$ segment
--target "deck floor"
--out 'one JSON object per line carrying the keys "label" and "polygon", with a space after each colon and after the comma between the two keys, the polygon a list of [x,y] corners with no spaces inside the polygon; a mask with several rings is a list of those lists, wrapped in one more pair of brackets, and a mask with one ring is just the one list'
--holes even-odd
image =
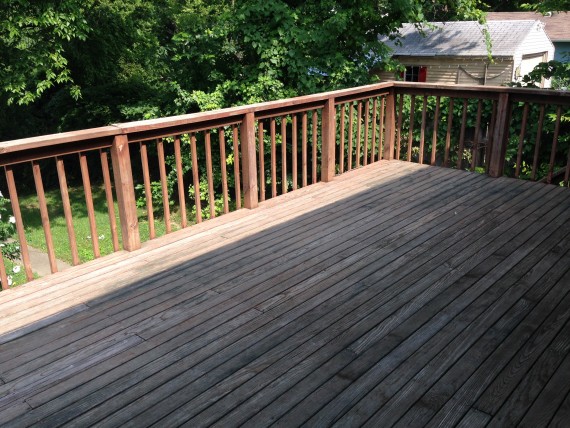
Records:
{"label": "deck floor", "polygon": [[564,188],[394,161],[374,164],[336,178],[265,202],[257,211],[242,210],[158,240],[133,253],[119,253],[0,294],[0,426],[8,426],[211,426],[373,426],[568,426],[570,414],[570,191]]}

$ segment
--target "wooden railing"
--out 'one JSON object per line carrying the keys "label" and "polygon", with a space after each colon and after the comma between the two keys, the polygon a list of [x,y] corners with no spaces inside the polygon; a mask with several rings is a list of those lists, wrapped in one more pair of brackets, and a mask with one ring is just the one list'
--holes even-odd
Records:
{"label": "wooden railing", "polygon": [[[141,247],[141,241],[157,238],[156,215],[165,234],[241,208],[256,208],[259,202],[320,181],[331,181],[335,175],[383,159],[397,159],[487,172],[495,178],[504,174],[567,184],[570,171],[569,137],[561,118],[568,114],[570,94],[560,92],[506,88],[444,86],[390,82],[356,88],[209,112],[122,124],[80,131],[0,143],[0,164],[5,170],[5,181],[15,220],[23,267],[28,281],[34,277],[27,241],[28,230],[22,212],[19,195],[34,187],[51,271],[56,272],[59,249],[53,243],[49,204],[46,200],[45,177],[59,196],[68,239],[69,261],[75,265],[81,262],[74,225],[74,211],[69,189],[83,192],[90,233],[91,254],[87,259],[100,257],[99,239],[103,227],[113,245],[106,251],[135,250]],[[94,178],[103,190],[108,221],[97,223],[92,191]],[[7,286],[5,261],[3,257],[0,262],[0,277],[3,289]],[[553,127],[552,142],[547,146],[543,137],[550,132]],[[534,145],[531,157],[527,154],[532,132]],[[69,186],[69,180],[82,184]]]}
{"label": "wooden railing", "polygon": [[[570,116],[570,92],[524,89],[526,88],[448,86],[397,82],[395,86],[397,97],[397,141],[395,158],[399,159],[449,167],[483,170],[493,177],[506,176],[521,177],[553,183],[558,178],[564,177],[562,181],[568,185],[570,169],[569,131],[561,134],[562,118]],[[421,114],[419,136],[416,123]],[[562,135],[564,141],[559,145]],[[550,135],[551,141],[545,141]]]}

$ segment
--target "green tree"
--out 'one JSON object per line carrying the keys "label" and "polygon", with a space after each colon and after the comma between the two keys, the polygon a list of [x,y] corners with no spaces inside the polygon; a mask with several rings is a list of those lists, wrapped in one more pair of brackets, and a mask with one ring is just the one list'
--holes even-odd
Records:
{"label": "green tree", "polygon": [[0,118],[0,131],[3,140],[50,132],[104,125],[115,122],[191,112],[369,83],[375,79],[370,70],[388,61],[385,48],[377,39],[377,34],[393,34],[403,22],[421,22],[437,16],[447,19],[477,19],[482,16],[478,0],[445,1],[405,0],[286,0],[211,0],[135,0],[128,2],[116,0],[2,0],[4,6],[0,12],[0,102],[4,111]]}
{"label": "green tree", "polygon": [[28,104],[37,100],[50,88],[56,85],[66,85],[74,99],[80,96],[80,89],[74,83],[64,46],[73,40],[86,40],[90,28],[84,17],[83,2],[75,0],[58,1],[44,0],[2,0],[0,11],[0,84],[7,103]]}

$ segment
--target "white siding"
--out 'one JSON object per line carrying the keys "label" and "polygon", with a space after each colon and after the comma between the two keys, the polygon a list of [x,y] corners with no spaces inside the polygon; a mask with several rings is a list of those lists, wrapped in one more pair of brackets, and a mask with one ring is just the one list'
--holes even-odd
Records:
{"label": "white siding", "polygon": [[[554,47],[544,30],[542,23],[538,22],[533,28],[518,47],[515,52],[514,61],[513,80],[519,80],[540,62],[554,59]],[[550,86],[550,82],[545,83],[546,88]]]}

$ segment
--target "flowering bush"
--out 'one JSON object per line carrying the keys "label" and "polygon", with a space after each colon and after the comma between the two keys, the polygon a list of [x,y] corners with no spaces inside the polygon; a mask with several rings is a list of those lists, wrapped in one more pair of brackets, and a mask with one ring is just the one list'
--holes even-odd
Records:
{"label": "flowering bush", "polygon": [[[21,270],[20,266],[15,263],[19,260],[20,254],[20,248],[18,242],[9,240],[16,234],[15,218],[9,212],[10,201],[0,192],[0,246],[4,260],[6,262],[6,267],[9,273],[19,274]],[[8,285],[11,286],[13,282],[13,278],[12,275],[8,275]]]}

